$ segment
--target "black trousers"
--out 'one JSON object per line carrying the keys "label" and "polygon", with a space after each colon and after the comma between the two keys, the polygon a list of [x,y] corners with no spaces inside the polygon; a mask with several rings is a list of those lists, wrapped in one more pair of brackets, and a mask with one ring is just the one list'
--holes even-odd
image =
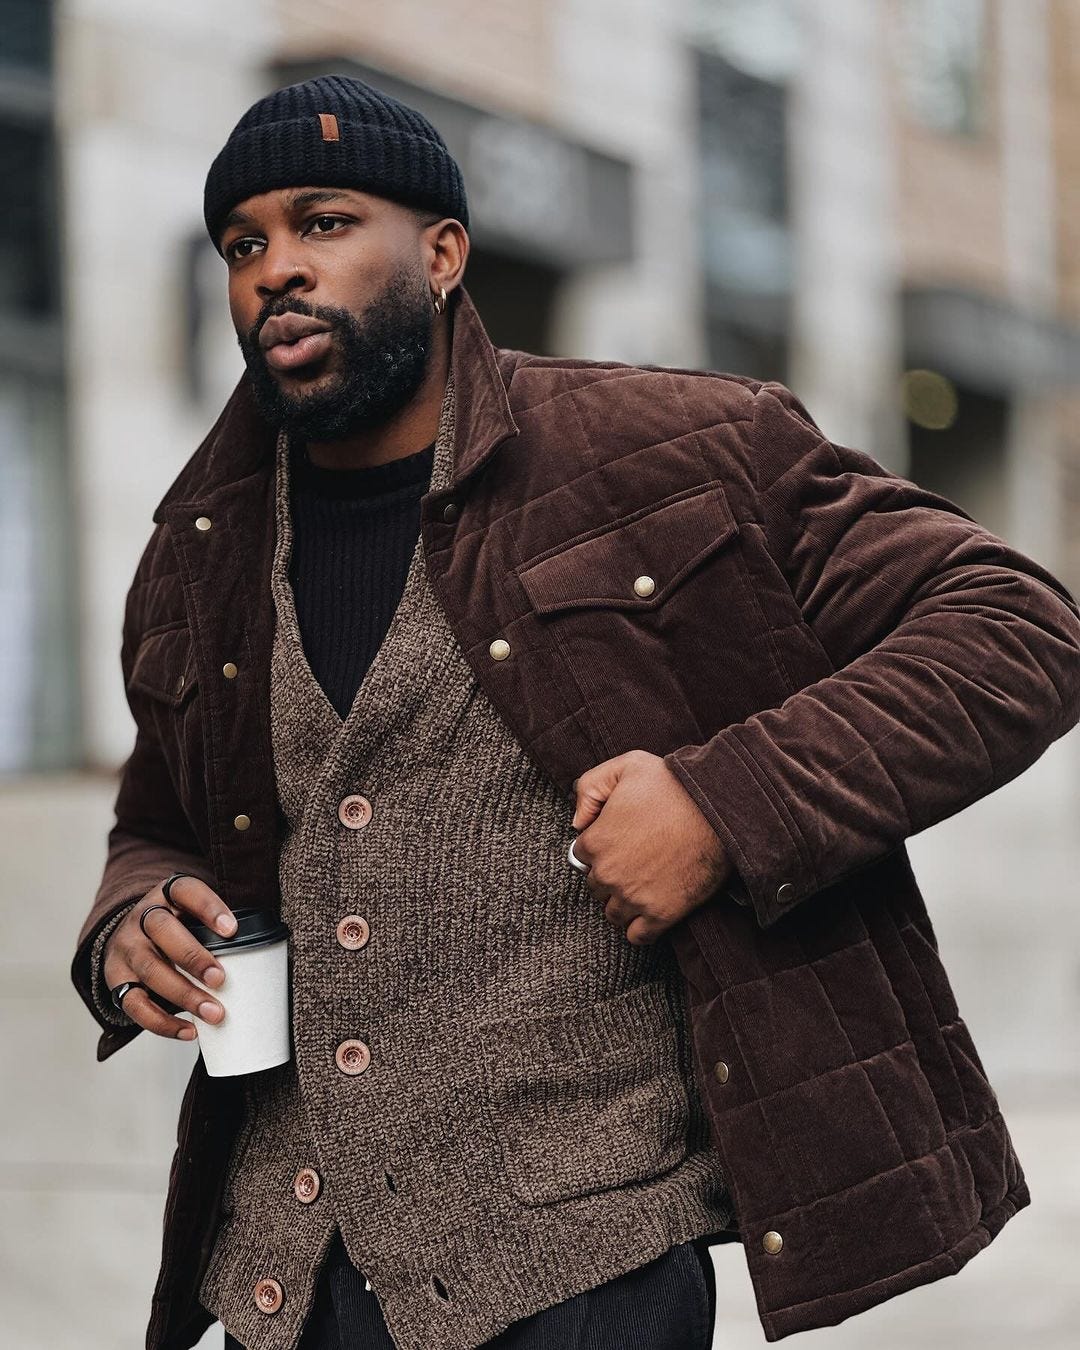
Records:
{"label": "black trousers", "polygon": [[[711,1350],[715,1309],[715,1283],[712,1262],[706,1243],[700,1240],[676,1245],[654,1261],[516,1322],[485,1344],[493,1350]],[[297,1350],[395,1350],[375,1295],[364,1287],[364,1276],[350,1263],[339,1233],[330,1247],[316,1290],[315,1300]],[[225,1332],[224,1350],[244,1350],[242,1344]]]}

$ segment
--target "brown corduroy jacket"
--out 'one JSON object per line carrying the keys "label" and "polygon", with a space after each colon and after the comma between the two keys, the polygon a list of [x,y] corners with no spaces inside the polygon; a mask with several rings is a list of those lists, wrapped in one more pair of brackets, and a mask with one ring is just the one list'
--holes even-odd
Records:
{"label": "brown corduroy jacket", "polygon": [[[727,846],[738,877],[669,934],[687,982],[698,1080],[735,1205],[738,1228],[767,1340],[839,1321],[907,1289],[958,1271],[1030,1197],[997,1102],[950,988],[903,841],[1014,778],[1080,718],[1080,618],[1075,600],[1054,576],[944,500],[826,437],[783,385],[722,374],[537,357],[492,346],[465,292],[455,305],[452,364],[458,399],[453,482],[423,498],[421,528],[431,581],[478,682],[529,754],[563,788],[593,764],[637,747],[664,756]],[[138,735],[122,776],[103,880],[79,938],[72,977],[92,1012],[90,946],[107,917],[175,870],[202,876],[233,906],[277,904],[281,827],[273,778],[269,713],[275,432],[257,419],[246,378],[164,497],[127,601],[121,664]],[[147,1340],[148,1350],[187,1350],[210,1320],[195,1297],[214,1237],[224,1169],[240,1112],[238,1080],[208,1078],[198,1062],[184,1098],[166,1208],[163,1258]],[[101,1060],[138,1033],[102,1022]],[[494,639],[510,643],[509,658],[492,659]],[[643,575],[656,583],[646,596],[633,585]]]}

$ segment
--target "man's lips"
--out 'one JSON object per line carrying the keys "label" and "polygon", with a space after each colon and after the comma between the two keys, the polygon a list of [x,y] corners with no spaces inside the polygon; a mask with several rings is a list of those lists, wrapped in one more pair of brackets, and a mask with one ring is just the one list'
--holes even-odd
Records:
{"label": "man's lips", "polygon": [[326,324],[319,320],[298,314],[289,313],[267,319],[259,332],[259,342],[265,353],[267,364],[277,370],[285,371],[306,365],[324,355],[331,345],[331,334]]}

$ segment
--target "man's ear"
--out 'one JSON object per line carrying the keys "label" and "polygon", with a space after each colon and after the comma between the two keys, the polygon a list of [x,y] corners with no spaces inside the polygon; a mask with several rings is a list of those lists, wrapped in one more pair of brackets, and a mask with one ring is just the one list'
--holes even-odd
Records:
{"label": "man's ear", "polygon": [[461,223],[451,218],[446,218],[438,222],[438,228],[431,231],[430,246],[433,252],[429,269],[429,279],[434,292],[444,287],[449,295],[461,284],[470,250],[469,236]]}

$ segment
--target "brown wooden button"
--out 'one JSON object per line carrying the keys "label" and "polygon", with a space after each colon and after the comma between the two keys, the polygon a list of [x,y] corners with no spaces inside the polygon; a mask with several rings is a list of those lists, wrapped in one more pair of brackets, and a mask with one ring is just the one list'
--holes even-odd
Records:
{"label": "brown wooden button", "polygon": [[370,931],[368,921],[362,916],[351,914],[342,918],[337,924],[336,933],[338,943],[347,950],[359,950],[368,942]]}
{"label": "brown wooden button", "polygon": [[279,1311],[284,1301],[284,1292],[282,1286],[277,1280],[268,1277],[259,1280],[254,1289],[254,1300],[257,1308],[263,1313],[272,1314]]}
{"label": "brown wooden button", "polygon": [[234,819],[233,824],[235,829],[239,831],[245,831],[251,826],[251,818],[246,814],[240,813]]}
{"label": "brown wooden button", "polygon": [[373,812],[371,804],[367,798],[358,794],[350,794],[342,799],[338,808],[339,819],[344,826],[351,829],[360,829],[366,826],[372,818]]}
{"label": "brown wooden button", "polygon": [[317,1198],[321,1189],[321,1180],[318,1174],[313,1168],[305,1167],[298,1172],[294,1181],[294,1194],[299,1201],[304,1204],[309,1204]]}
{"label": "brown wooden button", "polygon": [[369,1048],[363,1041],[356,1039],[351,1039],[340,1043],[335,1052],[335,1059],[337,1066],[342,1073],[353,1076],[363,1073],[369,1065],[371,1060],[371,1053]]}
{"label": "brown wooden button", "polygon": [[238,673],[238,668],[235,663],[230,661],[225,663],[222,668],[222,672],[225,678],[231,680],[236,678]]}

